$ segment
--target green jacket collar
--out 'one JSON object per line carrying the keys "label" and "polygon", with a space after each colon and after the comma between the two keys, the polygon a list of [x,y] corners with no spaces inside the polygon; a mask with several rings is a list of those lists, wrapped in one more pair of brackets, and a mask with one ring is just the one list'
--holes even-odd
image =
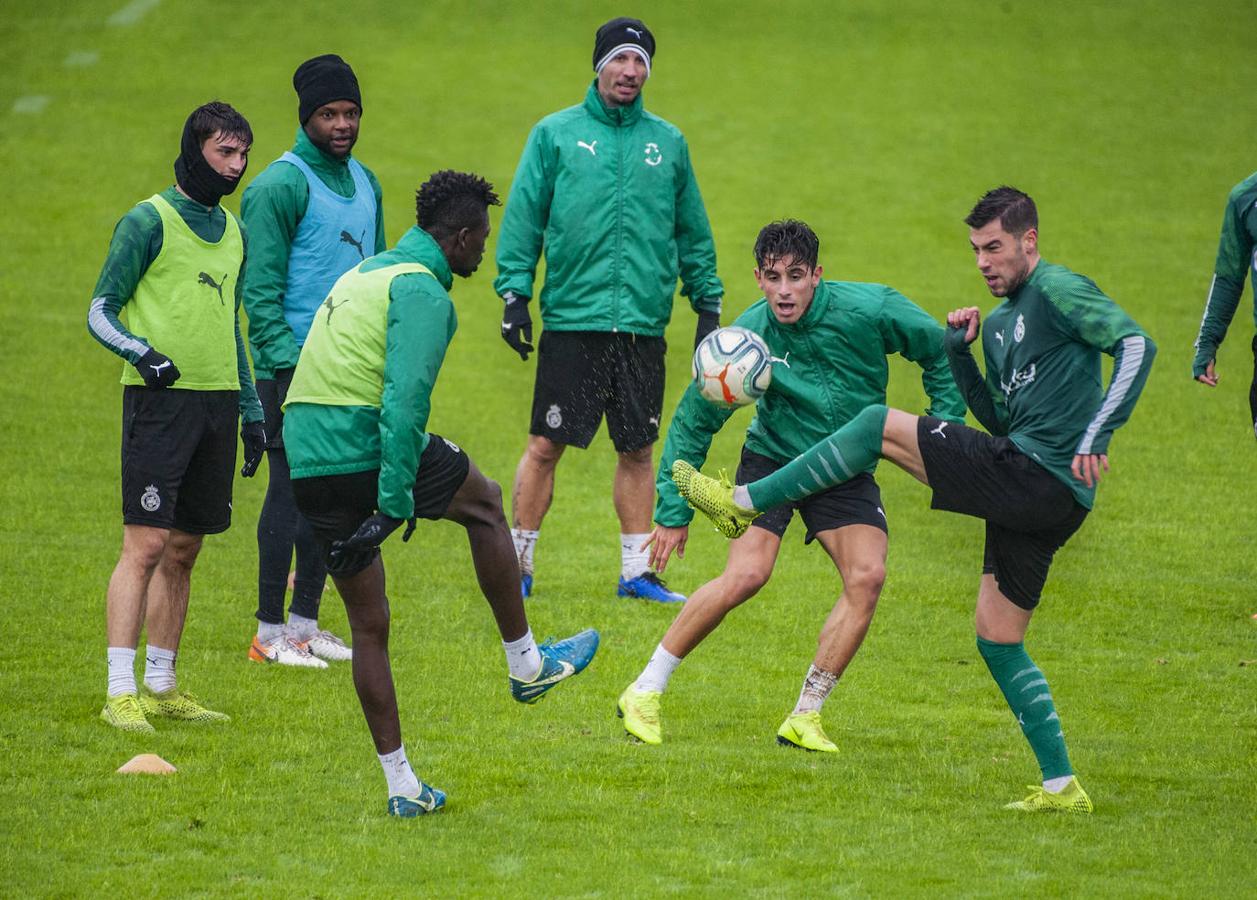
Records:
{"label": "green jacket collar", "polygon": [[398,253],[429,268],[446,291],[452,288],[452,274],[448,263],[443,252],[435,240],[425,231],[413,225],[400,239],[396,247]]}
{"label": "green jacket collar", "polygon": [[341,159],[326,153],[316,146],[305,132],[303,127],[299,126],[297,132],[292,152],[314,170],[317,174],[324,175],[334,178],[341,177],[348,169],[348,162],[351,156]]}
{"label": "green jacket collar", "polygon": [[643,97],[640,91],[631,105],[624,107],[606,107],[597,89],[596,77],[587,92],[584,104],[585,109],[596,119],[614,127],[625,126],[630,126],[641,118],[643,107]]}

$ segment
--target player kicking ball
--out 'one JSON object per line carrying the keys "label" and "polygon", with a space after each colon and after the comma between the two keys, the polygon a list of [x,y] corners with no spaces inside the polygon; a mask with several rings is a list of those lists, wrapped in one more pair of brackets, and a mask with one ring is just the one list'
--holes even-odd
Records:
{"label": "player kicking ball", "polygon": [[[1025,650],[1024,637],[1056,550],[1079,528],[1092,506],[1113,432],[1129,418],[1155,357],[1155,344],[1140,327],[1090,280],[1040,258],[1037,246],[1037,212],[1031,197],[1009,186],[988,191],[966,219],[978,267],[992,296],[1006,299],[988,316],[982,345],[987,366],[985,383],[969,348],[981,330],[977,307],[960,308],[948,314],[947,350],[952,371],[974,415],[990,434],[928,416],[918,417],[877,403],[772,475],[731,488],[701,474],[679,459],[672,472],[679,492],[730,537],[741,535],[762,513],[787,502],[798,502],[849,481],[879,457],[889,460],[932,488],[932,508],[972,515],[986,522],[985,552],[975,618],[978,649],[1040,763],[1043,784],[1006,809],[1090,813],[1094,807],[1071,768],[1060,721],[1045,677]],[[1115,359],[1108,389],[1101,392],[1101,352]]]}
{"label": "player kicking ball", "polygon": [[[762,228],[755,245],[756,278],[764,296],[735,321],[763,339],[774,362],[771,379],[746,437],[738,473],[739,480],[750,480],[774,472],[825,434],[844,425],[867,405],[886,401],[889,354],[897,353],[919,364],[933,414],[963,422],[964,404],[948,371],[941,325],[908,299],[885,285],[822,280],[818,236],[802,221],[780,221]],[[835,752],[822,726],[820,709],[861,644],[873,616],[885,576],[888,528],[872,459],[852,481],[798,502],[783,502],[755,521],[754,526],[731,545],[725,572],[693,593],[662,639],[642,674],[621,693],[618,709],[627,731],[648,745],[662,742],[660,699],[675,668],[731,611],[757,593],[771,577],[786,529],[797,508],[806,526],[805,544],[816,540],[833,561],[842,579],[842,591],[819,636],[817,649],[795,707],[778,729],[778,742],[810,751]],[[691,383],[670,425],[658,475],[654,530],[650,536],[651,564],[662,572],[673,552],[683,556],[691,513],[670,477],[673,459],[704,460],[713,438],[733,412],[711,404]]]}
{"label": "player kicking ball", "polygon": [[493,611],[506,653],[511,694],[520,703],[535,703],[562,681],[584,670],[598,649],[599,633],[590,629],[553,644],[536,644],[523,607],[518,564],[497,484],[488,480],[454,443],[426,431],[432,389],[458,321],[449,294],[454,274],[467,279],[480,264],[489,230],[488,207],[499,203],[490,183],[472,174],[445,171],[434,174],[417,192],[417,222],[391,250],[369,258],[339,278],[314,318],[287,396],[284,436],[297,505],[323,543],[329,571],[345,604],[353,639],[353,679],[388,785],[388,814],[409,818],[441,809],[446,794],[420,781],[406,758],[388,652],[389,606],[379,545],[409,519],[403,542],[409,538],[417,518],[451,520],[465,527],[480,588]]}

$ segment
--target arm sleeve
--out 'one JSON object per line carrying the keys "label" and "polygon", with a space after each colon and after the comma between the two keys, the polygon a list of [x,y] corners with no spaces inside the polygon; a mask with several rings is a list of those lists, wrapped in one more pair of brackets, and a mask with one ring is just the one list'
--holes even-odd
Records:
{"label": "arm sleeve", "polygon": [[1224,216],[1216,261],[1206,300],[1206,304],[1195,346],[1196,351],[1192,366],[1193,378],[1203,374],[1209,362],[1215,359],[1217,350],[1224,338],[1242,295],[1249,262],[1252,257],[1254,243],[1241,216],[1248,211],[1251,194],[1244,193],[1245,201],[1241,210],[1239,198],[1232,196],[1228,201]]}
{"label": "arm sleeve", "polygon": [[376,221],[375,242],[376,254],[383,252],[388,248],[385,235],[384,224],[384,217],[382,193],[382,187],[373,172],[367,169],[367,176],[374,194],[376,205]]}
{"label": "arm sleeve", "polygon": [[681,177],[677,194],[675,231],[683,296],[687,297],[695,312],[720,312],[720,303],[724,290],[716,270],[716,255],[711,227],[692,166],[687,145],[682,137],[681,145],[684,152]]}
{"label": "arm sleeve", "polygon": [[151,348],[145,338],[131,333],[120,320],[121,309],[132,297],[139,282],[160,251],[163,237],[160,215],[147,204],[140,204],[128,212],[116,225],[104,265],[98,279],[87,317],[88,330],[98,342],[131,364],[135,364]]}
{"label": "arm sleeve", "polygon": [[[256,390],[243,337],[240,328],[240,311],[244,291],[243,279],[237,277],[235,296],[235,335],[237,354],[238,379],[240,387],[238,404],[242,423],[247,423],[264,421],[264,415]],[[242,240],[245,246],[241,269],[247,272],[248,264],[248,242],[246,234],[242,226]]]}
{"label": "arm sleeve", "polygon": [[246,190],[242,199],[241,216],[250,241],[250,259],[244,273],[243,304],[248,317],[248,333],[258,377],[271,378],[276,370],[295,367],[300,353],[297,342],[283,314],[288,274],[288,260],[291,244],[308,202],[308,187],[303,176],[293,165],[271,167]]}
{"label": "arm sleeve", "polygon": [[705,462],[713,437],[735,411],[718,407],[703,398],[692,382],[686,389],[670,424],[662,453],[656,481],[657,497],[654,517],[657,524],[669,527],[680,527],[688,525],[694,514],[679,493],[671,477],[672,464],[677,459],[683,459],[698,468]]}
{"label": "arm sleeve", "polygon": [[534,282],[537,263],[541,254],[553,195],[556,160],[545,128],[539,123],[529,135],[514,176],[502,222],[496,253],[498,275],[494,282],[494,290],[500,297],[509,291],[519,296],[531,298],[534,294]]}
{"label": "arm sleeve", "polygon": [[384,381],[380,418],[381,462],[378,491],[378,508],[384,514],[400,519],[410,518],[414,512],[413,490],[418,471],[419,458],[428,443],[426,428],[431,406],[430,399],[453,329],[453,306],[430,276],[418,274],[396,276],[391,285],[387,324]]}
{"label": "arm sleeve", "polygon": [[948,328],[944,340],[949,366],[954,380],[976,420],[991,434],[997,436],[1007,436],[1009,418],[1007,407],[996,387],[996,374],[989,372],[985,381],[969,346],[964,340],[965,328]]}
{"label": "arm sleeve", "polygon": [[922,386],[930,400],[926,414],[963,425],[965,414],[965,403],[952,376],[943,344],[944,329],[922,309],[895,290],[886,287],[883,303],[883,315],[880,320],[886,352],[895,352],[918,364],[922,370]]}

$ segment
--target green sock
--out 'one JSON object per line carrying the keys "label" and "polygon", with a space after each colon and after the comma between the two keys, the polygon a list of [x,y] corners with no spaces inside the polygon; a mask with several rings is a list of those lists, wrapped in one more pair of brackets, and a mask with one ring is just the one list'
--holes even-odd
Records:
{"label": "green sock", "polygon": [[747,485],[754,509],[764,511],[787,502],[795,502],[851,479],[863,471],[879,457],[882,448],[883,430],[889,409],[884,405],[874,405],[865,408],[844,426],[774,473]]}
{"label": "green sock", "polygon": [[1070,765],[1060,722],[1045,677],[1026,652],[1023,643],[1010,644],[993,642],[977,637],[979,651],[1017,720],[1039,763],[1044,781],[1074,774]]}

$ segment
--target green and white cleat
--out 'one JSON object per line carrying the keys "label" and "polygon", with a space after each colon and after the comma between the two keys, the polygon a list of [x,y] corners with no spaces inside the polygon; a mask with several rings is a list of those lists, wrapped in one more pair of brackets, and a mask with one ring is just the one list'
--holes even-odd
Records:
{"label": "green and white cleat", "polygon": [[1063,790],[1057,793],[1051,793],[1040,785],[1029,786],[1030,794],[1023,800],[1007,804],[1003,808],[1025,812],[1060,812],[1089,813],[1093,812],[1093,804],[1075,776],[1070,781]]}
{"label": "green and white cleat", "polygon": [[623,726],[630,735],[647,744],[655,745],[662,744],[660,706],[661,692],[637,690],[635,681],[629,685],[620,696],[617,707],[617,716],[623,719]]}
{"label": "green and white cleat", "polygon": [[706,515],[723,535],[733,540],[744,534],[753,520],[760,515],[759,511],[742,507],[733,501],[733,485],[723,471],[719,480],[703,475],[687,462],[677,459],[672,465],[672,478],[682,496],[690,506]]}
{"label": "green and white cleat", "polygon": [[143,685],[140,690],[139,703],[145,714],[184,721],[207,723],[227,722],[231,720],[227,714],[211,710],[202,705],[192,694],[174,689],[160,693],[152,691],[147,685]]}
{"label": "green and white cleat", "polygon": [[108,697],[99,717],[113,727],[125,732],[147,734],[155,734],[155,729],[148,721],[135,693],[127,693]]}
{"label": "green and white cleat", "polygon": [[777,741],[780,745],[793,747],[813,752],[835,753],[839,749],[826,735],[823,729],[819,711],[789,715],[777,732]]}

